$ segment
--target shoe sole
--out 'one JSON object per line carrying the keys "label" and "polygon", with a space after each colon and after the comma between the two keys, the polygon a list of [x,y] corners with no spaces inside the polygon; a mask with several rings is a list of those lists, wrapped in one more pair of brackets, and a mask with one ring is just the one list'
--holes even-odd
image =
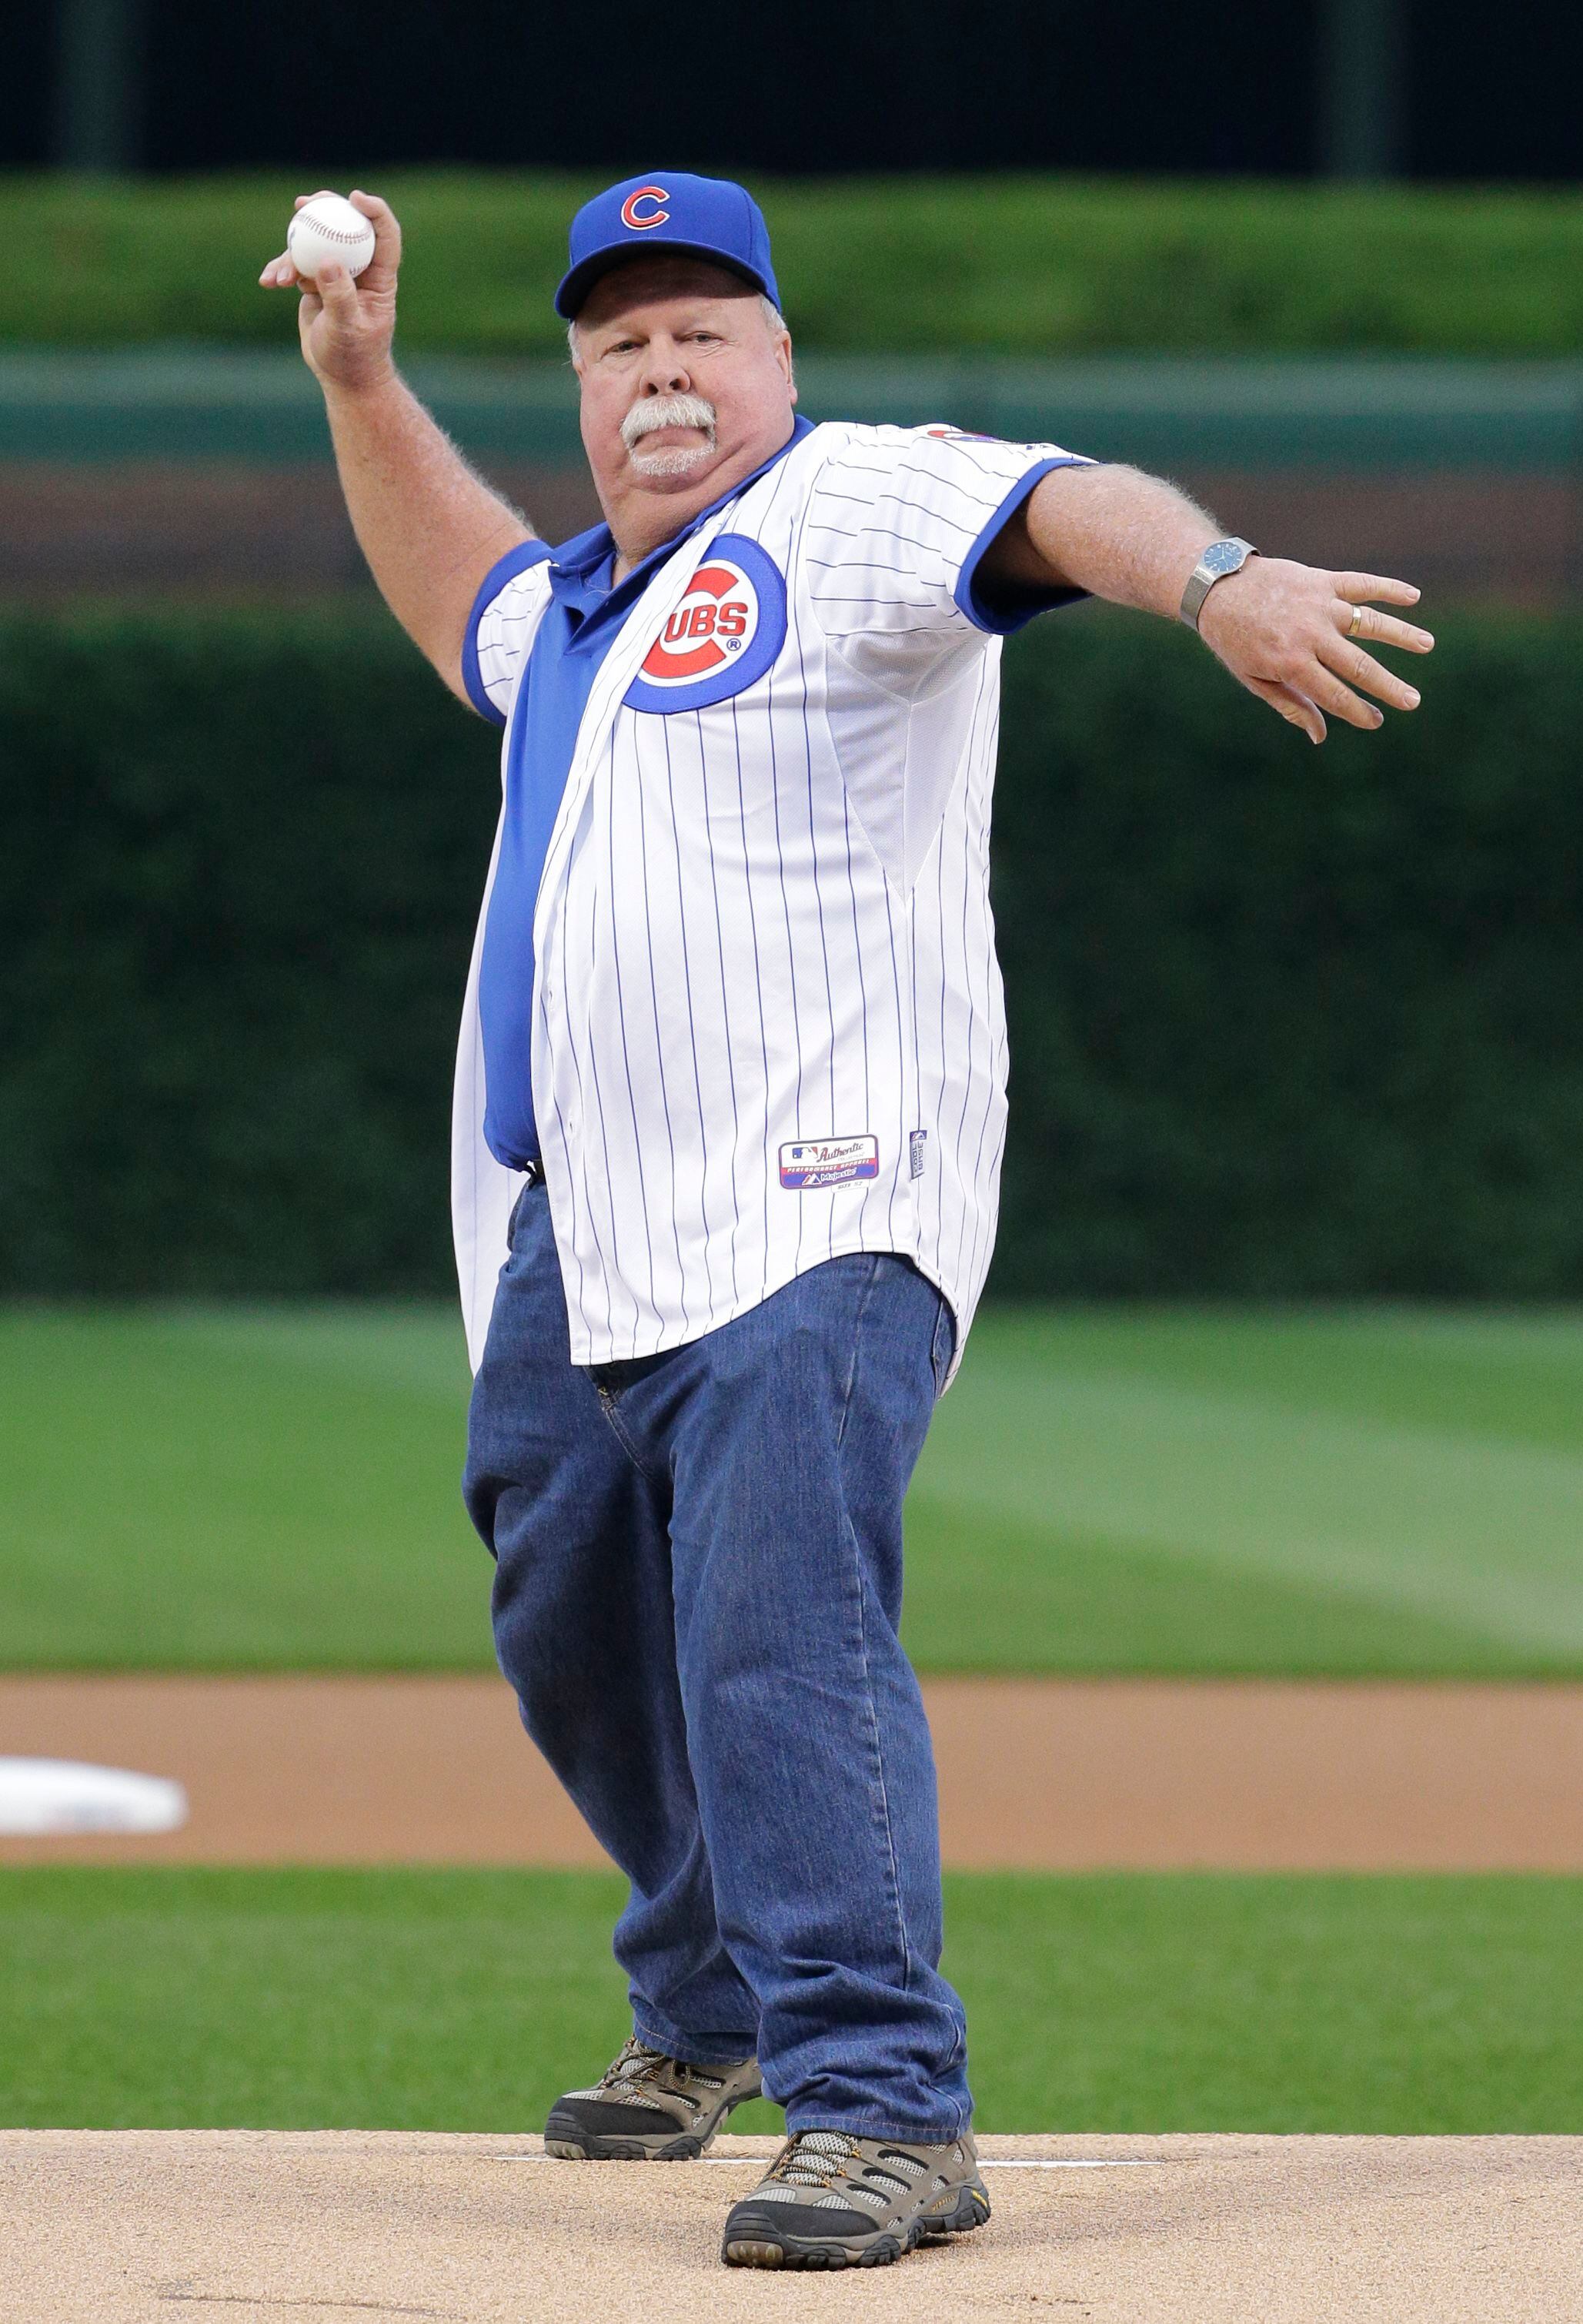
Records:
{"label": "shoe sole", "polygon": [[594,2133],[584,2128],[575,2118],[552,2109],[545,2126],[544,2143],[547,2154],[555,2158],[577,2161],[679,2162],[696,2160],[704,2153],[737,2105],[748,2102],[745,2097],[726,2108],[706,2135],[682,2133],[670,2139],[624,2138]]}
{"label": "shoe sole", "polygon": [[764,2214],[753,2219],[751,2232],[726,2236],[721,2256],[727,2265],[765,2268],[835,2272],[849,2267],[870,2267],[892,2264],[923,2243],[942,2241],[983,2226],[991,2215],[986,2194],[966,2186],[961,2190],[954,2213],[940,2219],[914,2218],[903,2235],[888,2234],[850,2245],[836,2239],[820,2241],[787,2236]]}
{"label": "shoe sole", "polygon": [[695,2137],[683,2136],[665,2145],[656,2146],[639,2142],[605,2138],[581,2132],[575,2137],[551,2136],[547,2130],[544,2149],[548,2156],[566,2160],[680,2163],[697,2159],[704,2153],[705,2143]]}

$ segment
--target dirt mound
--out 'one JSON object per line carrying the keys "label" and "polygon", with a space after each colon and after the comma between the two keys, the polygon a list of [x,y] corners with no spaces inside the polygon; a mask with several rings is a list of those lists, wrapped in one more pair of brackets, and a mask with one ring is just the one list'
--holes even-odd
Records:
{"label": "dirt mound", "polygon": [[169,2314],[277,2320],[293,2315],[448,2318],[472,2324],[582,2324],[612,2317],[826,2319],[850,2313],[877,2324],[1053,2315],[1120,2324],[1572,2324],[1583,2308],[1583,2243],[1575,2196],[1583,2161],[1581,2138],[998,2138],[983,2146],[995,2217],[985,2229],[888,2268],[833,2278],[725,2270],[716,2257],[724,2209],[754,2181],[764,2141],[722,2140],[719,2160],[671,2167],[547,2163],[536,2140],[393,2134],[0,2132],[0,2187],[8,2229],[0,2260],[0,2315],[58,2324],[144,2324]]}

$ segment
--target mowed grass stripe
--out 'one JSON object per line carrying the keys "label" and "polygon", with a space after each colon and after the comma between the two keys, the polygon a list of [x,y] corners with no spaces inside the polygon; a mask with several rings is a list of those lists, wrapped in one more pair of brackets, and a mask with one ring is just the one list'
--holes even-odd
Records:
{"label": "mowed grass stripe", "polygon": [[1284,1408],[1258,1399],[1122,1377],[1089,1375],[1054,1360],[1010,1365],[963,1372],[961,1407],[943,1406],[919,1479],[922,1495],[971,1522],[980,1513],[1025,1526],[1048,1517],[1054,1494],[1063,1526],[1142,1548],[1181,1553],[1223,1572],[1268,1576],[1456,1624],[1520,1650],[1583,1655],[1583,1455]]}
{"label": "mowed grass stripe", "polygon": [[487,1667],[489,1563],[458,1502],[467,1378],[459,1321],[439,1305],[353,1311],[12,1310],[0,1324],[0,1389],[11,1424],[0,1451],[0,1501],[6,1525],[0,1557],[0,1655],[11,1667],[418,1668]]}
{"label": "mowed grass stripe", "polygon": [[[986,1311],[956,1386],[939,1409],[909,1505],[908,1643],[927,1669],[1536,1674],[1583,1671],[1583,1315],[1468,1310],[1023,1308]],[[0,1388],[11,1423],[0,1451],[0,1657],[12,1667],[453,1668],[488,1666],[488,1564],[458,1506],[467,1379],[454,1310],[439,1305],[286,1308],[14,1309],[0,1314]]]}
{"label": "mowed grass stripe", "polygon": [[[949,1882],[949,1969],[968,2001],[980,2126],[987,2131],[1530,2133],[1583,2131],[1583,1986],[1574,1974],[1583,1881],[1538,1878],[1054,1877],[959,1876]],[[0,1876],[0,2123],[25,2127],[345,2126],[527,2132],[539,2127],[551,2098],[597,2071],[627,2029],[622,1980],[609,1955],[609,1931],[624,1893],[612,1876],[527,1872],[32,1868]],[[733,2129],[774,2131],[779,2117],[763,2104],[735,2116]]]}
{"label": "mowed grass stripe", "polygon": [[1288,1677],[1370,1676],[1486,1678],[1571,1671],[1576,1665],[1565,1655],[1525,1655],[1477,1629],[1370,1598],[1228,1565],[1177,1545],[1156,1548],[1036,1521],[1020,1523],[916,1490],[907,1515],[908,1600],[904,1631],[916,1665],[928,1674]]}

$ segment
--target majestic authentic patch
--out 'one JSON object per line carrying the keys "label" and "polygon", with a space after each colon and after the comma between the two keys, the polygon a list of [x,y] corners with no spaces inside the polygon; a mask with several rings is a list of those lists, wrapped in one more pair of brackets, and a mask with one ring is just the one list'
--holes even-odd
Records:
{"label": "majestic authentic patch", "polygon": [[736,695],[765,674],[778,656],[787,634],[787,594],[782,574],[759,544],[742,536],[719,535],[650,647],[624,698],[626,706],[642,712],[663,714],[703,708]]}
{"label": "majestic authentic patch", "polygon": [[813,1190],[859,1180],[877,1178],[879,1171],[878,1139],[866,1136],[783,1144],[779,1149],[779,1177],[782,1187],[794,1191]]}

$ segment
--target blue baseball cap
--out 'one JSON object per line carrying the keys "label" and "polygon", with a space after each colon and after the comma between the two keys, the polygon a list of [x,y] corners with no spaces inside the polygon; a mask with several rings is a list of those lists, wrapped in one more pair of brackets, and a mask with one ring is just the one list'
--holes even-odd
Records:
{"label": "blue baseball cap", "polygon": [[630,258],[658,247],[705,259],[739,273],[778,306],[779,296],[771,265],[768,231],[763,215],[745,189],[733,182],[662,170],[620,182],[589,201],[574,216],[569,235],[569,270],[557,289],[554,306],[563,318],[574,318],[596,279]]}

